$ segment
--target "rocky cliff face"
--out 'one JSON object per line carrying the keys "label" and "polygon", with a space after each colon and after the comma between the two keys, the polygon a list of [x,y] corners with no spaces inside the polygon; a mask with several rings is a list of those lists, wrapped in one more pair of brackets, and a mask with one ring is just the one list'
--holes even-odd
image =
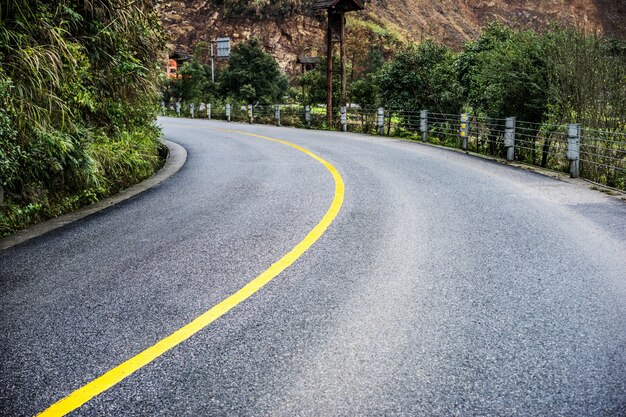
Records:
{"label": "rocky cliff face", "polygon": [[[428,38],[433,38],[457,50],[461,48],[464,42],[476,36],[484,25],[493,20],[505,22],[513,27],[542,29],[553,23],[577,25],[588,31],[595,31],[626,39],[626,0],[371,0],[364,11],[349,14],[348,29],[350,36],[350,27],[361,26],[399,42],[418,41]],[[309,13],[301,15],[296,7],[302,7],[301,0],[282,0],[281,5],[292,3],[292,8],[276,16],[265,16],[256,9],[256,13],[241,9],[227,8],[228,0],[188,0],[184,1],[163,1],[159,8],[162,21],[171,36],[171,47],[178,51],[191,53],[195,44],[200,41],[207,41],[218,36],[230,36],[234,43],[254,37],[260,40],[268,52],[272,53],[284,69],[293,74],[299,69],[295,62],[298,55],[318,55],[324,52],[324,35],[325,15]],[[258,7],[262,1],[248,2]]]}

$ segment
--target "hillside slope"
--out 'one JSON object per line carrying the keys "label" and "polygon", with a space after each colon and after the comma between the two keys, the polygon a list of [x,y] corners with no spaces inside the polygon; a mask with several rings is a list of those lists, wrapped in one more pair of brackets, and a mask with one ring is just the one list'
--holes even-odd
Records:
{"label": "hillside slope", "polygon": [[[433,38],[457,50],[461,48],[464,42],[476,36],[484,25],[493,20],[505,22],[513,27],[542,29],[553,23],[578,25],[588,31],[596,31],[620,38],[626,38],[626,0],[371,0],[364,11],[350,14],[348,27],[364,23],[372,30],[403,42]],[[159,11],[164,25],[171,36],[171,45],[174,50],[190,53],[197,42],[221,36],[232,36],[234,43],[253,37],[258,38],[269,52],[275,56],[282,68],[293,74],[297,71],[296,58],[302,54],[320,55],[324,49],[324,13],[315,15],[310,12],[300,15],[301,9],[306,10],[306,0],[287,0],[244,2],[240,0],[187,0],[183,1],[163,1]]]}

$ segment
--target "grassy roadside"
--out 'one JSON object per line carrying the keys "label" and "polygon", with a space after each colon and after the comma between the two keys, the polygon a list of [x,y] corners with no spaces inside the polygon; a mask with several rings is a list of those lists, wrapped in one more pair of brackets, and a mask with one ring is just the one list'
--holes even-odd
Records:
{"label": "grassy roadside", "polygon": [[71,212],[99,201],[141,181],[150,177],[163,166],[168,150],[161,142],[159,132],[156,127],[147,132],[135,132],[122,135],[120,139],[115,141],[106,140],[91,142],[86,146],[86,154],[90,162],[89,166],[91,179],[83,188],[69,190],[63,187],[47,187],[43,182],[31,184],[25,194],[14,194],[5,191],[0,206],[0,237],[6,237],[37,223]]}

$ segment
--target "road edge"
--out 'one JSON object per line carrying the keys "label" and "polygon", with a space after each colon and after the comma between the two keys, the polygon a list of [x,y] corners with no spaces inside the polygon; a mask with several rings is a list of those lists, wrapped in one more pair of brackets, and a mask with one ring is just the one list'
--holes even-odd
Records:
{"label": "road edge", "polygon": [[518,161],[509,161],[501,157],[497,156],[483,154],[467,150],[437,144],[414,139],[390,136],[370,135],[353,132],[349,132],[356,135],[363,135],[367,137],[375,136],[390,140],[421,145],[465,155],[474,158],[495,163],[499,165],[533,173],[553,179],[582,187],[592,191],[601,193],[622,203],[626,202],[626,192],[619,189],[604,185],[581,177],[573,178],[567,173],[525,163]]}
{"label": "road edge", "polygon": [[163,143],[168,149],[168,154],[164,166],[152,176],[139,183],[129,187],[117,193],[98,202],[73,212],[54,218],[45,221],[32,226],[26,229],[18,231],[14,235],[0,239],[0,251],[4,250],[67,225],[125,201],[161,183],[173,175],[181,169],[185,163],[187,158],[187,152],[184,147],[176,143],[164,139]]}

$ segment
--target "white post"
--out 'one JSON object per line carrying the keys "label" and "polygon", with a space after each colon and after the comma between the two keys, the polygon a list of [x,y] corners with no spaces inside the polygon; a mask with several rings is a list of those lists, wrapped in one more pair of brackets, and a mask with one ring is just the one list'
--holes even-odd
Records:
{"label": "white post", "polygon": [[422,134],[422,140],[423,142],[427,142],[428,138],[428,111],[426,110],[421,110],[420,113],[420,130]]}
{"label": "white post", "polygon": [[210,121],[211,117],[211,104],[209,104],[211,103],[207,104],[207,117]]}
{"label": "white post", "polygon": [[505,130],[504,145],[507,149],[507,161],[514,161],[515,149],[515,139],[516,121],[516,117],[507,117],[506,120]]}
{"label": "white post", "polygon": [[570,124],[568,127],[568,142],[567,157],[570,161],[570,173],[572,178],[578,178],[580,171],[580,162],[579,158],[580,152],[580,141],[581,137],[580,126],[579,124]]}
{"label": "white post", "polygon": [[347,109],[345,106],[341,106],[340,109],[342,130],[343,132],[347,132]]}
{"label": "white post", "polygon": [[281,126],[281,112],[280,105],[276,104],[278,105],[275,105],[275,114],[276,124],[277,126]]}
{"label": "white post", "polygon": [[384,135],[384,124],[385,120],[384,107],[379,107],[377,113],[377,122],[380,136]]}
{"label": "white post", "polygon": [[228,123],[229,122],[231,121],[231,106],[230,104],[226,104],[225,106],[225,110]]}
{"label": "white post", "polygon": [[310,128],[311,126],[311,107],[308,105],[306,105],[305,108],[305,119],[307,127]]}
{"label": "white post", "polygon": [[254,123],[253,111],[253,107],[252,104],[249,104],[248,107],[249,123],[252,124]]}

